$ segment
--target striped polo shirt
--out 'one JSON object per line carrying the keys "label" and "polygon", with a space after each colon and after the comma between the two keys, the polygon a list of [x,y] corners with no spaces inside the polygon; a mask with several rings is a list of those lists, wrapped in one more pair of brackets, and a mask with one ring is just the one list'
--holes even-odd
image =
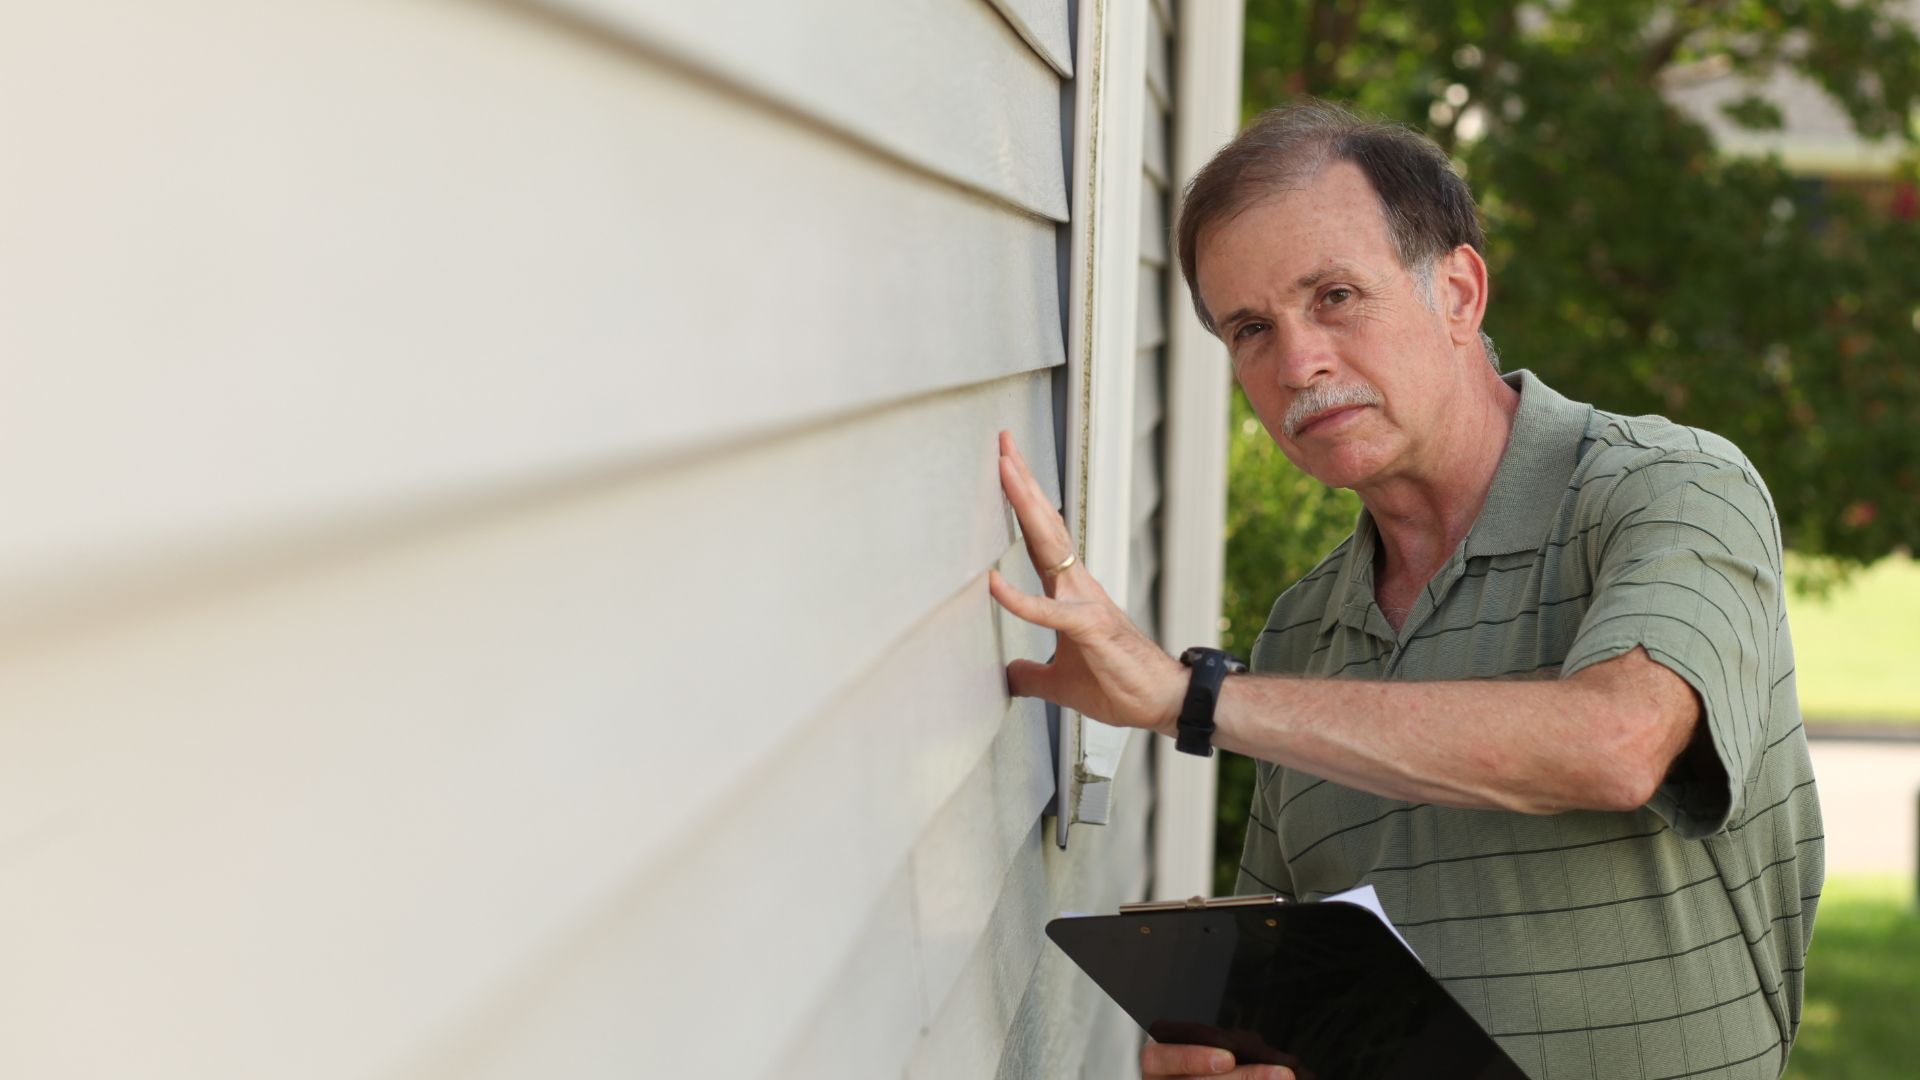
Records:
{"label": "striped polo shirt", "polygon": [[1368,883],[1433,975],[1538,1080],[1779,1076],[1800,1017],[1803,965],[1823,875],[1822,827],[1809,755],[1801,725],[1783,597],[1779,533],[1770,497],[1749,462],[1727,440],[1656,417],[1619,417],[1564,398],[1523,370],[1505,377],[1522,394],[1511,436],[1481,516],[1395,632],[1374,601],[1375,526],[1363,511],[1351,536],[1278,600],[1251,656],[1254,672],[1399,681],[1562,677],[1640,646],[1695,688],[1724,775],[1671,775],[1647,805],[1631,813],[1571,812],[1548,816],[1449,808],[1384,798],[1291,769],[1260,763],[1238,889],[1312,899]]}

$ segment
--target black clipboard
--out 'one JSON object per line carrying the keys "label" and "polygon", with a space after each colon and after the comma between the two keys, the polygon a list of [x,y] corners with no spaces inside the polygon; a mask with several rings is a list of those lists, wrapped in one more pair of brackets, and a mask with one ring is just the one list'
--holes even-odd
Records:
{"label": "black clipboard", "polygon": [[1387,926],[1365,908],[1345,902],[1289,903],[1269,896],[1133,905],[1112,916],[1071,916],[1052,920],[1046,934],[1157,1042],[1214,1045],[1233,1052],[1239,1063],[1289,1065],[1301,1080],[1527,1080],[1525,1073],[1435,980]]}

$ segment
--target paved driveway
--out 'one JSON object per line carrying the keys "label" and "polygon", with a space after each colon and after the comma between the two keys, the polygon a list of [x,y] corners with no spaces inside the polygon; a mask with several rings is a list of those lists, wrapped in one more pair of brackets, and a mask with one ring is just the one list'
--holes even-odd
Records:
{"label": "paved driveway", "polygon": [[1916,797],[1920,790],[1920,741],[1866,741],[1847,739],[1813,738],[1810,744],[1825,826],[1826,863],[1829,874],[1896,873],[1913,880],[1916,855]]}

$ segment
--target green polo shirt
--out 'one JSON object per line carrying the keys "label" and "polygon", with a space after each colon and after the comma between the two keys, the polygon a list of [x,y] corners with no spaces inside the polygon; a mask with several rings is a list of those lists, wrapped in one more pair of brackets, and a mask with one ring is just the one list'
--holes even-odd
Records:
{"label": "green polo shirt", "polygon": [[1385,798],[1261,762],[1238,888],[1310,899],[1369,883],[1424,963],[1533,1078],[1778,1077],[1800,1018],[1803,964],[1823,875],[1822,824],[1798,706],[1783,597],[1779,535],[1771,499],[1747,459],[1726,440],[1655,417],[1621,417],[1563,398],[1526,371],[1505,376],[1522,395],[1512,434],[1480,518],[1395,632],[1374,601],[1375,526],[1363,511],[1351,536],[1278,600],[1251,656],[1255,672],[1398,681],[1563,677],[1641,646],[1696,689],[1724,776],[1672,776],[1647,805],[1631,813],[1573,812],[1547,816],[1448,808]]}

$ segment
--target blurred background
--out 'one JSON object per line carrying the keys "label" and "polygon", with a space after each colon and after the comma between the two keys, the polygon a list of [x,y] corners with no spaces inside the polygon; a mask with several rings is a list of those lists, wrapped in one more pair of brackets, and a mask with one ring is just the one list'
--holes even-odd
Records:
{"label": "blurred background", "polygon": [[[1920,797],[1920,569],[1910,557],[1920,526],[1920,206],[1916,206],[1916,117],[1920,115],[1920,2],[1871,0],[1462,2],[1333,0],[1251,0],[1246,9],[1244,99],[1248,116],[1305,92],[1347,100],[1425,131],[1448,148],[1477,193],[1487,230],[1493,294],[1486,322],[1507,368],[1530,367],[1570,396],[1619,412],[1656,413],[1728,436],[1752,457],[1775,497],[1793,581],[1789,605],[1802,701],[1827,814],[1829,880],[1809,963],[1809,997],[1793,1077],[1909,1077],[1920,1057],[1920,917],[1915,914],[1916,799]],[[1330,492],[1291,468],[1236,395],[1231,452],[1224,637],[1244,653],[1280,589],[1306,572],[1350,529],[1358,504],[1350,492]],[[1230,757],[1222,766],[1217,888],[1231,888],[1252,780],[1251,762]]]}

